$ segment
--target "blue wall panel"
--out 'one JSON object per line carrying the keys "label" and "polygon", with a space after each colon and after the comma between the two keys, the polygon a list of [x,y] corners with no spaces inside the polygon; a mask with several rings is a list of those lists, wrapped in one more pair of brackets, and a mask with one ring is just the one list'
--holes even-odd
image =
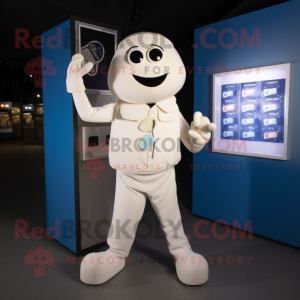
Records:
{"label": "blue wall panel", "polygon": [[[226,65],[232,70],[236,67],[244,68],[249,67],[259,67],[284,63],[292,63],[291,85],[291,114],[292,122],[291,159],[287,161],[282,161],[226,154],[212,153],[206,150],[194,155],[193,168],[193,213],[214,220],[222,219],[232,225],[234,220],[239,220],[242,227],[247,220],[252,220],[253,232],[300,248],[299,222],[300,204],[299,190],[300,160],[300,136],[299,132],[300,124],[300,86],[298,82],[300,78],[300,5],[299,1],[294,0],[289,2],[220,22],[195,30],[195,67],[194,78],[195,82],[194,95],[194,109],[211,117],[212,87],[212,74],[206,74],[206,67],[211,67],[211,73],[217,73],[216,67],[221,67],[220,72],[225,72]],[[218,35],[223,28],[231,28],[237,33],[240,42],[241,29],[246,28],[250,38],[256,28],[260,28],[261,48],[258,48],[256,41],[251,49],[246,42],[244,49],[238,44],[230,50],[219,45]],[[206,35],[206,42],[210,44],[216,44],[217,48],[209,49],[203,46],[200,41],[200,34],[208,28],[213,28],[217,30],[216,34],[210,33]],[[228,45],[234,40],[231,34],[224,34],[224,40]],[[198,67],[202,67],[202,74],[198,74]],[[228,170],[228,166],[233,164],[233,170]],[[236,171],[236,164],[241,168]],[[207,168],[211,164],[211,169]]]}
{"label": "blue wall panel", "polygon": [[[61,30],[61,47],[55,48],[46,44],[42,51],[42,56],[46,59],[51,59],[57,71],[56,76],[48,76],[47,83],[47,87],[43,88],[44,118],[44,129],[46,188],[47,214],[47,227],[55,227],[55,220],[59,220],[60,231],[60,235],[57,240],[76,253],[75,221],[75,200],[74,177],[73,129],[73,118],[72,95],[67,93],[66,88],[66,74],[68,65],[71,59],[71,50],[69,46],[70,36],[70,19],[46,32],[42,35],[46,41],[52,36],[57,36],[57,29]],[[63,230],[64,222],[69,224],[72,228],[74,232]],[[51,45],[55,45],[54,40]],[[51,235],[55,235],[52,230]]]}

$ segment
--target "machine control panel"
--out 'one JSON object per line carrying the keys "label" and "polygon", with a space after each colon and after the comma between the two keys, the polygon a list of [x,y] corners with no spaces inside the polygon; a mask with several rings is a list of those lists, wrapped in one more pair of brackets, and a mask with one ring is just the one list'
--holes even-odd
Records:
{"label": "machine control panel", "polygon": [[110,136],[110,132],[111,126],[100,126],[98,127],[79,127],[78,148],[80,152],[80,161],[84,161],[95,158],[103,158],[108,157],[108,153]]}

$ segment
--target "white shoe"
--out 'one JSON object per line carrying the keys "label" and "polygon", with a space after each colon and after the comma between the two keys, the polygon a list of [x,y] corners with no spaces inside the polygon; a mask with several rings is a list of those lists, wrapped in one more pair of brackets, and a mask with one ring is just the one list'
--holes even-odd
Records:
{"label": "white shoe", "polygon": [[109,250],[97,253],[92,253],[85,256],[81,263],[80,272],[80,277],[81,281],[87,284],[94,285],[102,284],[107,281],[123,269],[125,265],[125,259],[117,254]]}
{"label": "white shoe", "polygon": [[189,285],[200,285],[205,283],[208,279],[209,270],[207,262],[203,256],[198,254],[191,251],[185,255],[177,259],[175,263],[178,279],[183,283]]}

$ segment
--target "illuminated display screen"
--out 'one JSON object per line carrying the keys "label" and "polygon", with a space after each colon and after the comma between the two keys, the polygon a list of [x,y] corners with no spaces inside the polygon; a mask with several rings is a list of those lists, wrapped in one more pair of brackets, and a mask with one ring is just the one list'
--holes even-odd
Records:
{"label": "illuminated display screen", "polygon": [[221,102],[222,108],[220,112],[221,116],[221,125],[220,138],[242,140],[267,142],[284,143],[284,111],[285,89],[285,79],[236,84],[222,85]]}
{"label": "illuminated display screen", "polygon": [[34,109],[34,105],[30,104],[24,104],[22,107],[23,111],[33,111]]}
{"label": "illuminated display screen", "polygon": [[213,151],[218,152],[281,159],[288,159],[288,125],[289,79],[290,66],[287,64],[277,66],[243,70],[238,72],[218,74],[214,74],[214,98],[213,119],[217,126],[217,130],[213,133]]}
{"label": "illuminated display screen", "polygon": [[0,109],[11,109],[11,104],[9,103],[0,103]]}
{"label": "illuminated display screen", "polygon": [[85,25],[80,25],[79,30],[79,51],[84,57],[84,64],[91,62],[93,63],[93,67],[91,71],[83,77],[84,82],[86,89],[91,90],[99,90],[108,91],[107,77],[108,71],[110,64],[115,52],[116,47],[117,35],[116,37],[117,32],[113,30],[107,29],[101,27]]}

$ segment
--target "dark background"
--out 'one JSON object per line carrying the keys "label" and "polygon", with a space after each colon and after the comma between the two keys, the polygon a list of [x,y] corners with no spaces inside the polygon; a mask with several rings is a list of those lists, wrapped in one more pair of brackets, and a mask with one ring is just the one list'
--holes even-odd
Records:
{"label": "dark background", "polygon": [[[44,147],[39,145],[23,145],[22,141],[12,140],[0,140],[0,171],[1,191],[0,195],[1,263],[0,281],[2,285],[0,291],[1,299],[127,299],[234,299],[299,300],[300,257],[299,249],[255,235],[253,239],[230,238],[223,240],[211,236],[212,221],[209,225],[201,226],[201,234],[208,234],[212,237],[207,241],[197,238],[194,234],[195,224],[203,218],[191,214],[192,198],[192,172],[190,168],[194,156],[182,146],[182,159],[176,169],[180,209],[186,234],[190,235],[190,243],[195,251],[214,260],[210,265],[210,279],[204,286],[192,287],[180,284],[175,271],[174,265],[161,230],[158,237],[154,232],[148,239],[136,238],[131,253],[132,264],[111,280],[100,286],[89,286],[81,283],[79,278],[80,268],[79,260],[74,264],[67,264],[68,257],[73,257],[72,253],[57,242],[44,238],[40,240],[31,236],[31,230],[38,227],[46,229],[45,173],[44,162]],[[194,63],[194,51],[192,47],[194,35],[194,28],[199,27],[283,2],[278,0],[199,0],[195,1],[145,0],[141,23],[137,24],[131,22],[131,18],[134,2],[119,0],[38,0],[22,1],[10,0],[1,4],[0,15],[0,101],[17,101],[25,104],[42,102],[42,98],[36,98],[37,93],[42,95],[42,91],[34,87],[34,80],[24,73],[24,68],[30,59],[34,59],[41,55],[40,49],[15,48],[15,28],[27,28],[30,34],[29,45],[34,36],[38,35],[66,20],[71,14],[122,27],[122,38],[134,32],[149,31],[163,34],[173,42],[185,65],[191,69]],[[42,245],[46,249],[51,250],[56,260],[55,266],[47,268],[45,279],[33,277],[33,266],[24,264],[24,257],[28,251]],[[192,121],[194,109],[194,74],[187,72],[186,84],[176,96],[180,110],[188,122]],[[27,220],[30,239],[15,237],[15,223],[17,219]],[[148,201],[143,217],[145,224],[159,224],[155,214]],[[142,224],[138,227],[142,235],[148,233],[148,227]],[[219,223],[217,230],[222,235],[227,227]],[[234,264],[228,264],[225,260],[229,257],[234,257]],[[236,263],[238,257],[242,257],[245,262],[240,265]],[[246,257],[254,257],[250,265]],[[219,256],[225,261],[222,265],[218,260]],[[155,259],[154,263],[150,262],[149,258]],[[293,195],[296,202],[298,195]],[[201,189],[209,189],[205,185]]]}
{"label": "dark background", "polygon": [[[34,78],[25,74],[24,69],[30,59],[34,59],[41,55],[41,50],[32,47],[32,38],[44,32],[54,26],[69,18],[71,14],[122,27],[122,38],[130,34],[141,31],[149,31],[162,34],[171,40],[179,53],[186,67],[192,70],[194,60],[193,51],[194,28],[203,26],[287,1],[277,0],[190,0],[181,1],[167,0],[163,1],[155,0],[142,0],[143,9],[140,23],[136,24],[131,21],[134,6],[142,1],[110,0],[105,1],[93,0],[9,0],[1,3],[0,20],[0,38],[1,42],[0,53],[0,101],[21,102],[25,104],[42,102],[42,90],[34,87]],[[178,192],[181,199],[191,212],[192,186],[192,172],[190,168],[192,161],[192,154],[182,146],[182,159],[177,168],[177,176],[184,178],[178,186]],[[186,84],[176,96],[179,107],[186,120],[190,123],[193,117],[193,97],[194,83],[193,79],[194,73],[187,72]],[[28,42],[30,46],[29,50],[22,45],[17,50],[15,46],[15,28],[26,28],[29,32]],[[41,94],[41,98],[37,98],[37,94]]]}

